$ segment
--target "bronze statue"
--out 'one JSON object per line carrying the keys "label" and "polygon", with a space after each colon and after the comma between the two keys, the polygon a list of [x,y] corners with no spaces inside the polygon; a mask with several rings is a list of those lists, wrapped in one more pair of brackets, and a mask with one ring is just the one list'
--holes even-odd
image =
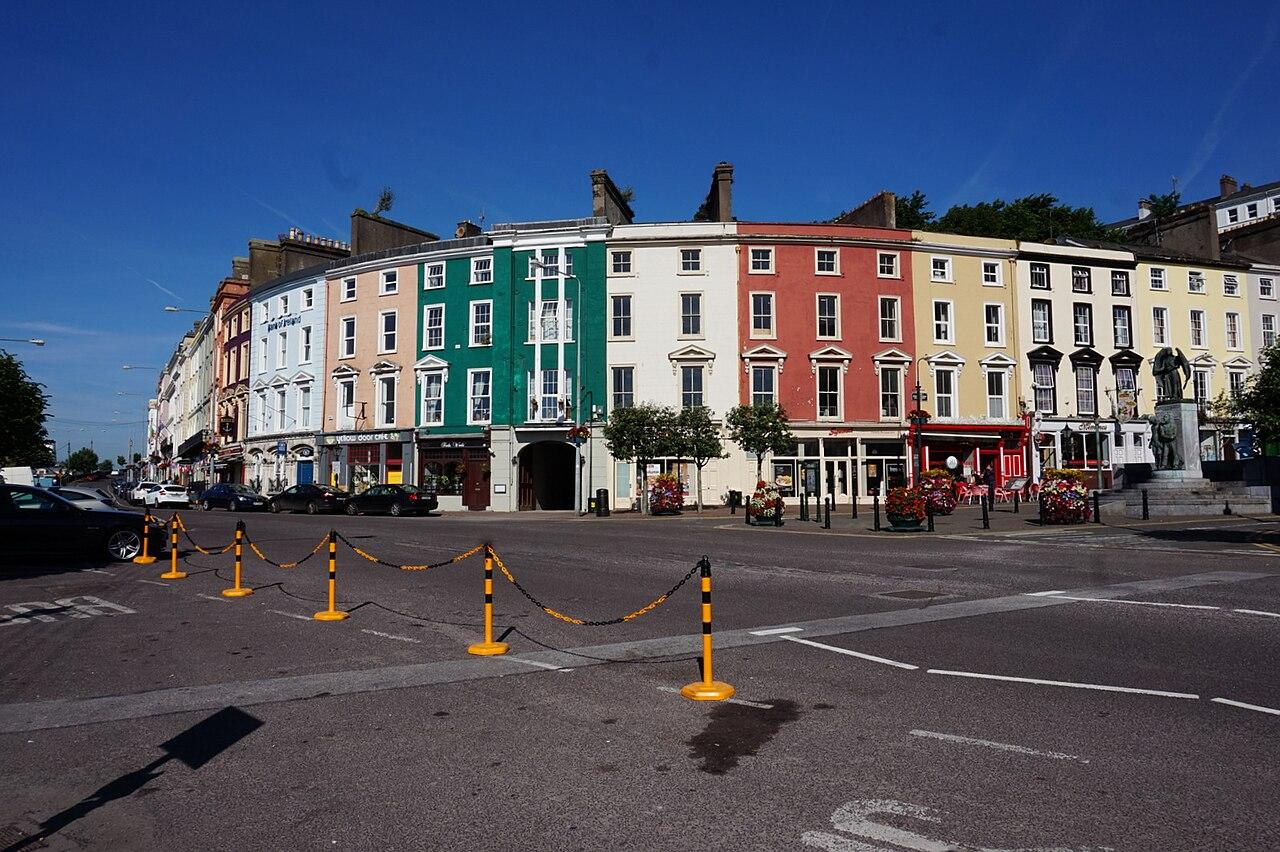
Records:
{"label": "bronze statue", "polygon": [[1150,443],[1154,458],[1156,470],[1185,470],[1185,462],[1181,451],[1178,420],[1166,411],[1156,415],[1153,419]]}
{"label": "bronze statue", "polygon": [[1157,401],[1180,401],[1184,399],[1183,391],[1186,381],[1191,377],[1191,366],[1181,350],[1166,346],[1153,357],[1152,372],[1157,385]]}

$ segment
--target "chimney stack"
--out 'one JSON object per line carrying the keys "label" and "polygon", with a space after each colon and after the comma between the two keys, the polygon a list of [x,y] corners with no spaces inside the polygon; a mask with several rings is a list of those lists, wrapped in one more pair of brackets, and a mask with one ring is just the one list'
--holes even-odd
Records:
{"label": "chimney stack", "polygon": [[465,238],[481,236],[482,230],[480,226],[468,220],[463,220],[458,222],[455,230],[455,238]]}
{"label": "chimney stack", "polygon": [[1146,220],[1152,216],[1151,203],[1146,199],[1140,199],[1138,202],[1138,210],[1137,217],[1139,221]]}
{"label": "chimney stack", "polygon": [[1227,174],[1223,174],[1220,178],[1220,198],[1225,198],[1238,192],[1238,184],[1235,178]]}
{"label": "chimney stack", "polygon": [[631,224],[635,215],[628,201],[604,169],[597,169],[590,172],[590,177],[592,188],[592,216],[606,218],[611,225]]}
{"label": "chimney stack", "polygon": [[720,161],[713,170],[713,189],[716,200],[717,214],[716,221],[727,222],[733,220],[731,207],[732,203],[733,165],[724,161]]}

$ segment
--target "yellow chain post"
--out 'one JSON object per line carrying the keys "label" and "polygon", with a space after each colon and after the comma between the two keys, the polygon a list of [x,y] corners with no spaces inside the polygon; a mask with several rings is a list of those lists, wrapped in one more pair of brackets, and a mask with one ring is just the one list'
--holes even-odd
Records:
{"label": "yellow chain post", "polygon": [[328,537],[328,609],[314,614],[313,619],[324,621],[339,621],[349,618],[349,612],[336,610],[336,552],[337,536],[336,531],[331,530]]}
{"label": "yellow chain post", "polygon": [[484,641],[468,646],[468,653],[481,656],[492,656],[504,654],[510,649],[508,643],[493,641],[493,553],[491,548],[486,545],[485,550],[484,575]]}
{"label": "yellow chain post", "polygon": [[712,620],[711,597],[711,562],[704,556],[699,565],[701,581],[702,608],[702,635],[703,643],[702,680],[684,686],[680,693],[691,700],[708,701],[726,700],[735,694],[735,688],[726,683],[713,680],[712,663]]}
{"label": "yellow chain post", "polygon": [[170,534],[170,571],[159,575],[162,579],[183,579],[187,577],[187,573],[178,570],[178,516],[175,511],[169,522]]}
{"label": "yellow chain post", "polygon": [[149,532],[151,517],[149,513],[149,509],[144,508],[143,528],[142,537],[142,547],[140,555],[136,556],[132,561],[136,564],[151,564],[157,561],[157,557],[149,555]]}
{"label": "yellow chain post", "polygon": [[224,589],[221,593],[224,597],[232,598],[245,597],[253,594],[253,589],[241,585],[243,547],[243,539],[245,528],[243,520],[238,520],[235,528],[234,549],[235,558],[234,571],[234,584],[232,588]]}

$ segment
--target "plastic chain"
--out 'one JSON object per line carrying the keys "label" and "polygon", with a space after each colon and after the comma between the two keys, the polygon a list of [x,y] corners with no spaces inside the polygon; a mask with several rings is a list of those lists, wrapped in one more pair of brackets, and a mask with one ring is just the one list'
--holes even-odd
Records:
{"label": "plastic chain", "polygon": [[385,561],[368,553],[352,543],[342,535],[338,534],[337,538],[363,559],[376,564],[405,571],[424,571],[460,562],[484,549],[484,545],[479,545],[467,551],[437,563],[416,565],[400,565]]}
{"label": "plastic chain", "polygon": [[324,536],[310,553],[306,556],[296,561],[292,562],[280,563],[270,559],[262,551],[248,536],[246,531],[245,540],[248,544],[251,551],[261,560],[278,568],[287,569],[291,569],[299,566],[312,558],[324,548],[328,542],[328,535]]}
{"label": "plastic chain", "polygon": [[195,541],[186,527],[184,522],[180,515],[175,515],[179,528],[190,543],[200,553],[206,555],[221,555],[226,553],[232,549],[235,544],[234,540],[224,547],[220,549],[208,549],[202,546]]}

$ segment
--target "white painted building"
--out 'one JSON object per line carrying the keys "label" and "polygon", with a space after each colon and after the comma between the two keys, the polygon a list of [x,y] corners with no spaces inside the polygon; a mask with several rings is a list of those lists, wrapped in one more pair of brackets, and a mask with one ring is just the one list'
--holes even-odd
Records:
{"label": "white painted building", "polygon": [[[722,424],[727,411],[739,403],[737,225],[731,221],[618,225],[613,228],[606,260],[608,301],[606,305],[609,411],[644,402],[676,408],[706,406],[714,420]],[[742,489],[749,479],[744,453],[725,437],[729,458],[708,462],[702,473],[702,503],[715,506],[728,488]],[[614,507],[627,508],[638,496],[638,477],[633,463],[616,461],[611,482]],[[686,487],[686,504],[692,504],[697,472],[691,463],[668,459],[656,461],[647,474],[678,472]]]}
{"label": "white painted building", "polygon": [[326,302],[325,274],[323,268],[312,267],[261,285],[249,293],[252,316],[250,352],[250,387],[245,451],[246,481],[264,493],[276,493],[292,485],[315,481],[316,434],[320,429],[324,409]]}
{"label": "white painted building", "polygon": [[1280,302],[1277,297],[1280,292],[1280,264],[1255,262],[1248,273],[1248,306],[1252,336],[1254,364],[1259,364],[1261,351],[1280,339]]}

